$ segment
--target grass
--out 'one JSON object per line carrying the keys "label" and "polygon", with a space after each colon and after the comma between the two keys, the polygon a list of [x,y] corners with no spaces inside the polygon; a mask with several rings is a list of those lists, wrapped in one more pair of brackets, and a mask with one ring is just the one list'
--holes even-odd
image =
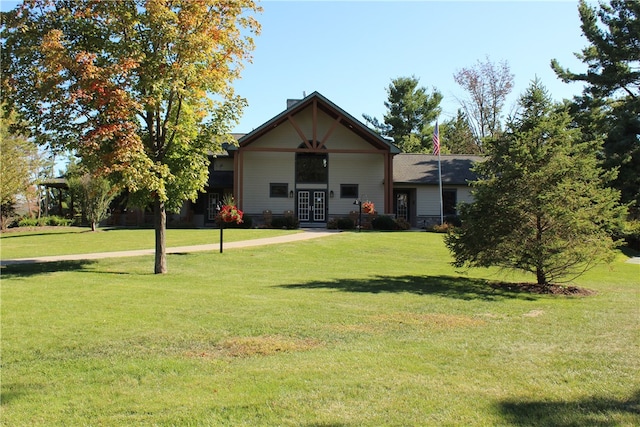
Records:
{"label": "grass", "polygon": [[[56,227],[45,229],[39,229],[35,228],[30,231],[1,233],[0,238],[0,246],[2,259],[11,259],[31,257],[61,255],[127,250],[150,249],[155,247],[155,231],[151,229],[118,229],[104,228],[92,233],[88,228],[75,227]],[[218,243],[220,236],[219,229],[168,229],[166,236],[168,247]],[[297,232],[268,229],[226,229],[224,233],[224,241],[228,242],[261,238]]]}
{"label": "grass", "polygon": [[[622,253],[614,264],[593,270],[574,284],[598,291],[590,297],[545,296],[494,289],[486,281],[505,279],[495,270],[454,271],[440,235],[428,233],[345,233],[321,239],[271,246],[169,256],[169,274],[152,275],[152,257],[5,267],[2,271],[2,425],[66,425],[394,426],[407,425],[630,426],[640,424],[640,391],[638,265],[626,264]],[[532,279],[513,274],[508,280]]]}

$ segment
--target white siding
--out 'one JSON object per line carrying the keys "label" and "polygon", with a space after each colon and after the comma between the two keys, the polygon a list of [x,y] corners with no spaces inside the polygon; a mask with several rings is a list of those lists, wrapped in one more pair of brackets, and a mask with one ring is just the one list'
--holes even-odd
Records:
{"label": "white siding", "polygon": [[295,129],[289,121],[286,121],[271,130],[260,138],[253,142],[253,146],[258,146],[262,148],[281,148],[294,149],[298,147],[302,141]]}
{"label": "white siding", "polygon": [[342,123],[337,126],[325,144],[326,147],[330,149],[344,149],[367,150],[373,149],[373,147],[366,141],[354,133]]}
{"label": "white siding", "polygon": [[354,199],[340,199],[340,184],[358,184],[359,196],[363,201],[369,200],[374,203],[378,212],[383,213],[384,207],[384,156],[376,154],[333,154],[329,155],[330,176],[329,181],[329,190],[334,191],[334,198],[329,200],[329,216],[341,216],[358,209],[357,205],[353,205]]}
{"label": "white siding", "polygon": [[[440,200],[438,192],[439,187],[435,185],[417,187],[416,196],[416,214],[418,217],[427,216],[440,216]],[[457,191],[457,203],[466,202],[468,203],[474,201],[469,187],[465,186],[444,186],[443,189],[451,189],[455,188]]]}
{"label": "white siding", "polygon": [[416,214],[418,217],[427,216],[440,216],[440,199],[438,194],[439,186],[422,186],[417,188],[416,197]]}
{"label": "white siding", "polygon": [[294,210],[294,198],[270,198],[270,183],[288,183],[290,190],[294,190],[295,170],[295,153],[255,152],[244,152],[243,196],[243,209],[249,216],[261,215],[264,210],[270,210],[275,214],[282,214],[285,210]]}

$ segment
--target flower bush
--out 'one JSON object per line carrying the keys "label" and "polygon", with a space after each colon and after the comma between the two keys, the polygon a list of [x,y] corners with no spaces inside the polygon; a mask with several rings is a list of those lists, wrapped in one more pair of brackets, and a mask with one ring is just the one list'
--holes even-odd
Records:
{"label": "flower bush", "polygon": [[373,202],[367,201],[362,203],[362,211],[368,214],[374,214],[375,212],[375,206]]}
{"label": "flower bush", "polygon": [[226,197],[223,201],[223,205],[219,213],[219,217],[222,221],[226,223],[230,223],[234,222],[240,225],[243,221],[243,212],[236,207],[233,197]]}

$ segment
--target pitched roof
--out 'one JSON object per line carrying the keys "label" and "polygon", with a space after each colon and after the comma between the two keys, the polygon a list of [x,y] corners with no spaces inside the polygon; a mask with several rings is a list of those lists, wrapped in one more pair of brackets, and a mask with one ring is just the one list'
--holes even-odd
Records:
{"label": "pitched roof", "polygon": [[[394,155],[393,162],[393,179],[394,183],[432,185],[438,185],[438,156],[423,154],[403,154]],[[448,185],[465,185],[470,181],[476,180],[476,176],[471,169],[474,162],[482,161],[483,157],[479,156],[465,155],[441,155],[441,161],[442,183]]]}
{"label": "pitched roof", "polygon": [[341,118],[340,123],[373,145],[379,148],[389,149],[392,154],[400,153],[400,150],[390,141],[384,138],[316,91],[312,93],[296,103],[290,103],[288,108],[256,129],[238,139],[240,147],[248,145],[274,128],[288,120],[288,116],[293,116],[311,105],[315,100],[319,109],[334,118]]}

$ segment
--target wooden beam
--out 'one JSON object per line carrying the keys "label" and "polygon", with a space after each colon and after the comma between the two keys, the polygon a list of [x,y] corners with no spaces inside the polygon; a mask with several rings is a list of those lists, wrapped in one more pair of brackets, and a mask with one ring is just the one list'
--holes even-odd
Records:
{"label": "wooden beam", "polygon": [[234,157],[234,161],[233,192],[236,199],[237,205],[239,209],[243,210],[243,195],[242,191],[243,179],[243,158],[242,160],[243,155],[241,151],[238,151]]}
{"label": "wooden beam", "polygon": [[288,115],[287,117],[290,122],[302,140],[309,149],[315,148],[309,144],[308,138],[304,135],[304,134],[300,128],[295,121],[292,115]]}
{"label": "wooden beam", "polygon": [[341,121],[342,120],[342,116],[338,116],[330,127],[327,132],[318,146],[318,148],[322,148],[325,144],[328,139]]}
{"label": "wooden beam", "polygon": [[385,154],[389,151],[382,149],[371,149],[367,150],[357,149],[332,149],[312,148],[308,149],[304,148],[280,148],[258,147],[252,147],[248,146],[242,148],[242,151],[249,152],[284,152],[282,153],[291,152],[314,153],[325,153],[368,154]]}
{"label": "wooden beam", "polygon": [[312,105],[312,142],[313,148],[318,148],[317,133],[318,122],[317,115],[318,110],[317,99],[314,99]]}

